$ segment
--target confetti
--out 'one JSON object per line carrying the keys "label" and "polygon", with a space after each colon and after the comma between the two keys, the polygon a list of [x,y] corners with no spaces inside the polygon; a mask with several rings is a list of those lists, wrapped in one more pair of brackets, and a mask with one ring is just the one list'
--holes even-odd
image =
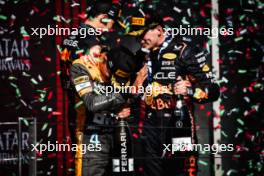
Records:
{"label": "confetti", "polygon": [[199,160],[198,163],[202,165],[207,166],[208,164],[208,163],[202,160]]}
{"label": "confetti", "polygon": [[44,123],[44,124],[41,129],[41,131],[45,131],[48,126],[48,123]]}
{"label": "confetti", "polygon": [[3,15],[0,15],[0,20],[7,20],[7,17]]}

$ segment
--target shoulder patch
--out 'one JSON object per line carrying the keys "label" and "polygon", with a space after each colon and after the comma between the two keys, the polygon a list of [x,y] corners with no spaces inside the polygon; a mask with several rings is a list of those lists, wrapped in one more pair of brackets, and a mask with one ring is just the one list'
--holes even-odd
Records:
{"label": "shoulder patch", "polygon": [[168,59],[171,60],[175,59],[177,56],[175,53],[167,53],[163,54],[162,58]]}
{"label": "shoulder patch", "polygon": [[145,18],[136,17],[132,17],[132,25],[144,26],[145,24]]}
{"label": "shoulder patch", "polygon": [[193,97],[199,100],[200,101],[202,99],[208,99],[208,94],[206,92],[199,88],[196,88],[194,93]]}
{"label": "shoulder patch", "polygon": [[89,76],[85,75],[84,76],[80,76],[74,79],[73,81],[75,85],[78,84],[83,83],[89,81]]}
{"label": "shoulder patch", "polygon": [[203,72],[208,72],[210,69],[208,65],[206,64],[205,64],[202,69]]}
{"label": "shoulder patch", "polygon": [[76,78],[72,81],[74,81],[75,88],[80,97],[87,93],[92,92],[93,89],[92,88],[91,81],[90,83],[89,78],[86,74],[85,76],[81,76]]}
{"label": "shoulder patch", "polygon": [[116,75],[122,77],[122,78],[126,78],[129,77],[129,73],[126,72],[122,70],[118,69],[115,73]]}

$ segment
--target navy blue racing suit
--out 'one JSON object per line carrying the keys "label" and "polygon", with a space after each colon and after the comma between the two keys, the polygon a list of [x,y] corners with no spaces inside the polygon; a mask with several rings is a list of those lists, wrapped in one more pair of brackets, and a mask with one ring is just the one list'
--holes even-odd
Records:
{"label": "navy blue racing suit", "polygon": [[193,144],[197,143],[194,114],[193,113],[193,102],[202,103],[211,102],[215,100],[219,97],[219,89],[218,85],[214,83],[212,74],[208,64],[206,62],[207,52],[191,45],[191,43],[186,40],[178,38],[173,38],[168,35],[162,45],[158,48],[153,49],[148,56],[151,63],[152,72],[149,76],[148,82],[147,84],[153,87],[163,87],[157,91],[153,90],[150,94],[146,94],[144,98],[146,106],[146,116],[144,122],[143,134],[144,138],[144,156],[146,159],[144,163],[144,173],[146,176],[191,175],[197,175],[197,160],[198,154],[195,152],[175,153],[173,156],[171,152],[165,151],[164,153],[164,144],[172,144],[171,136],[168,132],[173,130],[174,134],[177,134],[177,128],[171,124],[172,120],[175,116],[174,112],[177,101],[176,97],[173,93],[173,86],[179,75],[184,79],[188,79],[192,84],[192,88],[188,90],[189,94],[190,95],[184,98],[184,102],[188,108],[187,113],[184,117],[187,125],[188,134],[183,135],[184,139]]}

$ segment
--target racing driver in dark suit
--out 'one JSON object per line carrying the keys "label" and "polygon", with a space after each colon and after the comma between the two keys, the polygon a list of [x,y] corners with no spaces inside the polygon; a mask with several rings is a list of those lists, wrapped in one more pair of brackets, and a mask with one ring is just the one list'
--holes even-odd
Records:
{"label": "racing driver in dark suit", "polygon": [[[106,47],[102,45],[102,41],[100,40],[100,36],[95,35],[91,35],[79,41],[75,40],[80,51],[72,54],[83,53],[76,56],[79,58],[74,60],[70,69],[70,77],[71,83],[86,109],[86,113],[82,113],[77,122],[77,126],[82,126],[80,129],[80,134],[76,134],[79,141],[77,155],[78,164],[75,165],[77,170],[76,175],[91,176],[104,176],[111,175],[111,166],[110,162],[113,139],[113,126],[116,121],[116,115],[119,118],[127,118],[130,114],[130,109],[124,106],[126,101],[121,94],[110,92],[106,93],[106,86],[111,87],[110,82],[110,71],[107,66]],[[107,1],[98,1],[91,10],[92,18],[89,18],[82,27],[84,28],[97,30],[102,29],[111,29],[114,21],[112,19],[111,3]],[[87,145],[86,149],[82,147],[83,145]]]}
{"label": "racing driver in dark suit", "polygon": [[[144,123],[143,135],[145,136],[144,151],[146,160],[144,168],[144,172],[146,176],[191,175],[197,175],[197,158],[198,154],[188,151],[184,153],[174,153],[174,157],[169,151],[164,150],[164,144],[168,143],[173,144],[195,144],[197,143],[193,106],[193,102],[202,103],[215,101],[219,96],[219,86],[213,82],[212,74],[206,60],[207,53],[194,45],[188,37],[173,37],[165,34],[164,27],[161,22],[156,23],[152,22],[143,33],[141,42],[142,50],[147,51],[148,71],[148,85],[152,87],[152,94],[145,94],[144,98],[146,106],[146,115]],[[187,108],[187,113],[183,114],[182,121],[184,125],[180,124],[178,129],[171,119],[176,118],[175,111],[181,96],[177,95],[182,95],[183,103]],[[180,127],[185,127],[185,131]],[[172,129],[174,133],[169,133]],[[161,89],[156,89],[158,87]],[[172,134],[175,136],[170,136]]]}

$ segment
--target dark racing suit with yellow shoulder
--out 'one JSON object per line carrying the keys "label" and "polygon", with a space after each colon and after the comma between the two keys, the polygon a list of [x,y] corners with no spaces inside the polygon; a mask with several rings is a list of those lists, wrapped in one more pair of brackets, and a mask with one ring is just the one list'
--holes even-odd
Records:
{"label": "dark racing suit with yellow shoulder", "polygon": [[[148,55],[148,59],[151,64],[148,64],[150,70],[148,80],[146,84],[152,88],[150,93],[145,93],[144,98],[146,106],[146,116],[144,122],[143,133],[144,139],[144,153],[147,160],[146,160],[144,168],[144,175],[150,176],[175,175],[197,175],[197,153],[191,151],[183,153],[179,152],[172,153],[164,150],[164,144],[168,144],[181,145],[181,142],[193,144],[197,143],[193,106],[193,102],[202,103],[211,102],[215,100],[219,97],[219,89],[218,85],[214,83],[212,74],[210,70],[209,66],[206,62],[207,52],[199,49],[191,44],[187,38],[173,38],[168,35],[161,46],[152,50]],[[173,86],[177,81],[179,75],[183,79],[187,79],[192,83],[192,87],[188,89],[188,96],[185,96],[183,102],[187,109],[182,118],[180,127],[175,124],[175,120],[179,117],[175,117],[175,107],[177,110],[178,102],[177,96],[173,92]]]}
{"label": "dark racing suit with yellow shoulder", "polygon": [[104,176],[111,173],[111,153],[113,142],[113,126],[116,122],[115,118],[110,115],[120,108],[126,102],[121,95],[116,93],[111,93],[107,94],[100,89],[107,84],[107,80],[105,80],[99,67],[90,61],[86,61],[81,58],[74,61],[70,73],[72,82],[77,92],[85,106],[87,111],[87,116],[84,123],[84,127],[82,139],[82,144],[89,146],[94,148],[94,150],[86,150],[82,157],[82,175],[91,175]]}

